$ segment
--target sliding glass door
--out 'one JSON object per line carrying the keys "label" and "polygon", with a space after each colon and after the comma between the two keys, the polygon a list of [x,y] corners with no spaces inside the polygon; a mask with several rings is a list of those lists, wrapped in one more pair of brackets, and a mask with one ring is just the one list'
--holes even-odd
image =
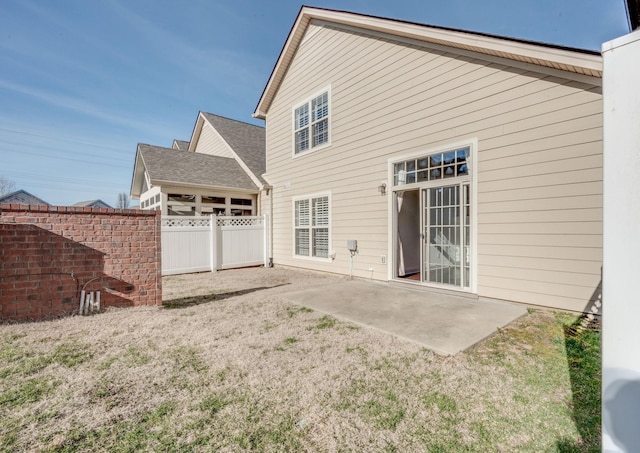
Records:
{"label": "sliding glass door", "polygon": [[471,240],[470,221],[470,189],[469,182],[462,182],[458,184],[440,186],[424,189],[422,193],[423,217],[423,257],[422,280],[424,282],[467,288],[470,286],[470,246]]}
{"label": "sliding glass door", "polygon": [[475,290],[473,272],[474,264],[472,241],[474,234],[473,229],[472,206],[474,202],[471,145],[433,152],[427,152],[390,163],[390,169],[393,173],[393,185],[394,203],[392,209],[394,217],[394,278],[448,288],[469,291]]}

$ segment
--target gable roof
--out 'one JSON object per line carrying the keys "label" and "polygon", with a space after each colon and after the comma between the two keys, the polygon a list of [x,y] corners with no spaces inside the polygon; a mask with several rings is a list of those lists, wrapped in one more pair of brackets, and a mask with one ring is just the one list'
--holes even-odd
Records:
{"label": "gable roof", "polygon": [[207,121],[218,133],[225,142],[246,167],[247,170],[253,174],[255,184],[267,184],[262,176],[266,171],[266,146],[265,131],[264,127],[255,125],[213,114],[205,112],[200,112],[194,130],[190,144],[189,149],[194,152],[198,136],[202,129],[202,121]]}
{"label": "gable roof", "polygon": [[0,197],[0,203],[13,203],[20,204],[41,205],[50,206],[50,204],[40,198],[35,196],[24,190],[18,190]]}
{"label": "gable roof", "polygon": [[97,200],[93,200],[81,201],[73,204],[73,206],[84,207],[90,207],[109,208],[113,208],[108,204],[99,199],[95,199]]}
{"label": "gable roof", "polygon": [[180,140],[174,139],[173,141],[172,148],[178,150],[183,151],[187,151],[190,143],[187,141]]}
{"label": "gable roof", "polygon": [[257,186],[234,159],[190,152],[184,152],[173,149],[145,144],[138,144],[131,190],[131,195],[138,196],[142,193],[142,182],[145,177],[145,169],[152,185],[165,185],[169,184],[226,189],[238,189],[246,191],[258,191]]}
{"label": "gable roof", "polygon": [[302,6],[292,27],[253,114],[257,118],[265,119],[272,101],[306,31],[312,21],[319,21],[362,29],[374,33],[381,33],[401,39],[409,39],[430,44],[441,45],[453,48],[540,66],[598,78],[602,78],[602,58],[598,52],[493,35],[435,26],[343,11]]}

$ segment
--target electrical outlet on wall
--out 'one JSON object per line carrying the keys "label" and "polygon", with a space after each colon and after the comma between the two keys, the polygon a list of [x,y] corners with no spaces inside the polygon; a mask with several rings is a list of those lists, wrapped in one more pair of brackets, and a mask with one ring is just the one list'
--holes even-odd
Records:
{"label": "electrical outlet on wall", "polygon": [[380,260],[381,264],[386,264],[386,255],[381,255]]}

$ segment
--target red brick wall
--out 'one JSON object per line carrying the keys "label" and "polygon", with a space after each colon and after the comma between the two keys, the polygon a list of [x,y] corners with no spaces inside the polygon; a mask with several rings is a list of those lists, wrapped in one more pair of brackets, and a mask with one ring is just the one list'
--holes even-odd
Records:
{"label": "red brick wall", "polygon": [[51,318],[79,311],[80,290],[100,291],[101,307],[120,306],[161,305],[161,260],[160,211],[151,211],[77,207],[58,207],[6,204],[0,204],[0,320],[24,321]]}

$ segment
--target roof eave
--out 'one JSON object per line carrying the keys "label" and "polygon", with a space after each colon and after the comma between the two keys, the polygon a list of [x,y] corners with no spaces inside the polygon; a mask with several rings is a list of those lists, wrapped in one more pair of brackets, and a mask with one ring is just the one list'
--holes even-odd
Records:
{"label": "roof eave", "polygon": [[266,112],[256,109],[256,110],[252,115],[252,117],[259,119],[266,120]]}
{"label": "roof eave", "polygon": [[214,115],[212,114],[208,114],[205,112],[201,112],[201,115],[204,121],[205,121],[210,125],[212,129],[224,143],[242,169],[257,187],[261,187],[263,183],[251,169],[244,161],[236,151],[229,143],[227,139],[222,134],[218,128],[212,123],[207,115]]}
{"label": "roof eave", "polygon": [[300,9],[278,58],[256,108],[253,115],[255,118],[266,119],[266,115],[274,92],[277,88],[284,73],[295,52],[300,41],[312,17],[307,12],[310,8],[303,5]]}
{"label": "roof eave", "polygon": [[139,143],[136,151],[136,155],[134,165],[129,196],[137,200],[140,197],[141,193],[142,184],[135,184],[139,177],[144,178],[144,164],[141,153],[139,148],[140,144]]}
{"label": "roof eave", "polygon": [[202,111],[199,111],[195,122],[192,134],[190,139],[189,144],[187,151],[191,151],[191,152],[195,151],[200,134],[201,134],[205,119]]}
{"label": "roof eave", "polygon": [[194,188],[200,189],[204,188],[209,190],[230,191],[255,194],[259,193],[260,190],[257,186],[255,189],[213,185],[205,184],[191,183],[187,183],[183,181],[162,180],[158,179],[152,179],[151,181],[154,186],[174,186]]}
{"label": "roof eave", "polygon": [[475,33],[443,28],[439,28],[427,25],[363,15],[341,11],[329,10],[303,6],[300,11],[289,34],[254,112],[252,116],[265,120],[272,101],[302,38],[311,20],[315,19],[415,40],[457,48],[561,70],[601,78],[602,74],[602,59],[599,54],[556,46],[551,46]]}

